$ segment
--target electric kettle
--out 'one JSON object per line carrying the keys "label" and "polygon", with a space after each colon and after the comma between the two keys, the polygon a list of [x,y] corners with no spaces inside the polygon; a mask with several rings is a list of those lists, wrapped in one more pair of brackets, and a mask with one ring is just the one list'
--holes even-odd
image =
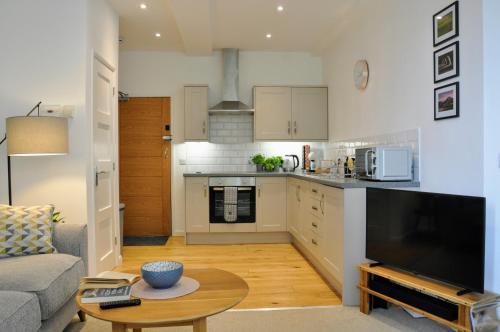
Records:
{"label": "electric kettle", "polygon": [[297,167],[298,169],[299,163],[300,165],[299,159],[297,155],[286,155],[285,158],[283,166],[284,171],[287,172],[294,172]]}

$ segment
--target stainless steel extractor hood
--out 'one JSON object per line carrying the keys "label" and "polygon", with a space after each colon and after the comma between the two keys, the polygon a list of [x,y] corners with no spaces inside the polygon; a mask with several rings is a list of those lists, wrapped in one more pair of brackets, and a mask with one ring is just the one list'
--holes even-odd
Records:
{"label": "stainless steel extractor hood", "polygon": [[224,72],[223,93],[223,101],[208,110],[210,114],[253,114],[253,109],[239,100],[239,49],[223,49],[223,68]]}

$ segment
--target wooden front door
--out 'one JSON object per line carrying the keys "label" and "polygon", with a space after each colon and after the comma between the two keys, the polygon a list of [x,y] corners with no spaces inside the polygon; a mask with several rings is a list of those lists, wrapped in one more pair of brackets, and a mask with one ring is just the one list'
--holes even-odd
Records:
{"label": "wooden front door", "polygon": [[119,107],[120,168],[120,199],[126,206],[125,210],[124,231],[124,236],[136,236],[171,235],[171,142],[163,139],[164,136],[171,135],[170,128],[170,97],[138,97],[120,102]]}

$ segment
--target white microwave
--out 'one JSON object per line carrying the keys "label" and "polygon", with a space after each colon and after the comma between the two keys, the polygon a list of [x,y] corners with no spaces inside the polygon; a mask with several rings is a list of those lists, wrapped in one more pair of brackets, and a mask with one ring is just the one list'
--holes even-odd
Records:
{"label": "white microwave", "polygon": [[379,181],[410,181],[413,179],[412,170],[413,166],[412,149],[409,147],[373,147],[356,149],[355,154],[355,165],[358,178]]}

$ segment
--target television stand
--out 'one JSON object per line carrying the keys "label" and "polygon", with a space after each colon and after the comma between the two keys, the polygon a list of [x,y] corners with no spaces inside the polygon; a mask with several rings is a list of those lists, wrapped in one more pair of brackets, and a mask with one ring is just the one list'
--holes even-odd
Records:
{"label": "television stand", "polygon": [[472,291],[468,289],[463,289],[458,291],[457,290],[456,295],[459,296],[465,295],[471,293],[472,293]]}
{"label": "television stand", "polygon": [[461,332],[471,332],[470,317],[471,306],[479,302],[498,295],[487,292],[485,294],[469,293],[460,296],[456,294],[462,289],[427,278],[384,266],[373,266],[367,263],[359,265],[360,275],[360,311],[365,314],[369,314],[375,304],[382,300],[415,312],[444,325]]}

